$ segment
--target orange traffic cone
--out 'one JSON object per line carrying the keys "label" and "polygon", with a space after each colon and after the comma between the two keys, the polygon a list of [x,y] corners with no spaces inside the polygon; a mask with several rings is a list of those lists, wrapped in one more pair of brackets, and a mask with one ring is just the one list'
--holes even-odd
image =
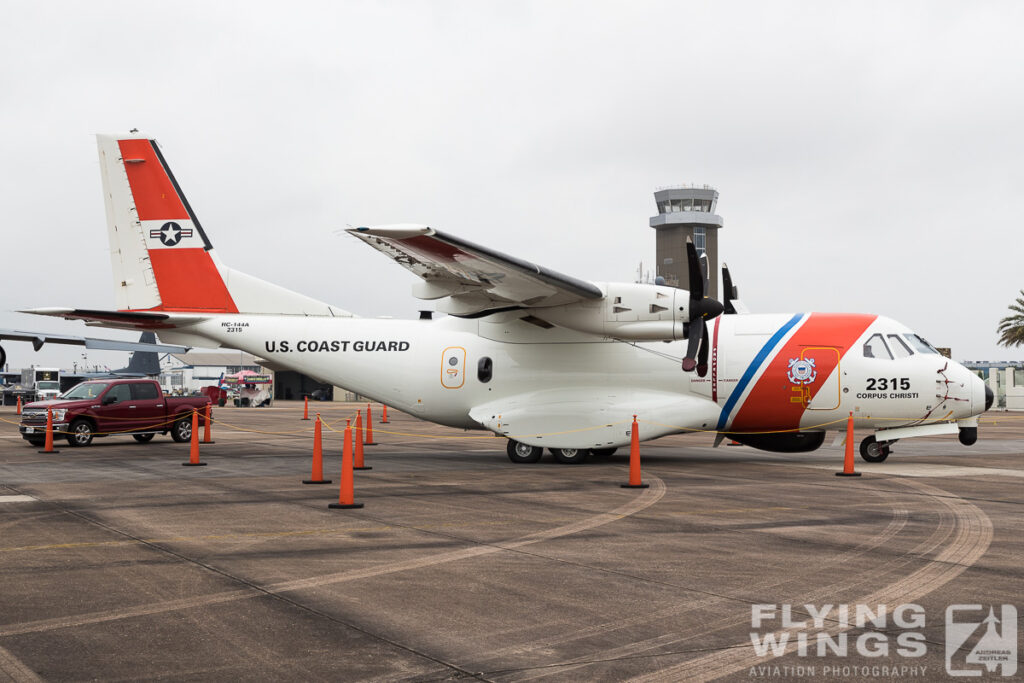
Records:
{"label": "orange traffic cone", "polygon": [[21,398],[19,395],[17,398],[16,409],[16,414],[21,416],[22,412],[22,403]]}
{"label": "orange traffic cone", "polygon": [[59,453],[60,451],[53,449],[53,434],[52,411],[51,407],[47,407],[47,423],[45,436],[44,449],[39,451],[41,453]]}
{"label": "orange traffic cone", "polygon": [[362,436],[362,426],[361,411],[357,411],[357,415],[355,427],[354,444],[354,470],[369,470],[373,468],[364,465],[364,453]]}
{"label": "orange traffic cone", "polygon": [[647,488],[650,486],[641,482],[641,467],[639,449],[639,434],[637,418],[634,414],[631,430],[630,463],[630,470],[629,483],[620,485],[622,488]]}
{"label": "orange traffic cone", "polygon": [[332,509],[343,509],[362,508],[363,504],[354,502],[353,448],[352,431],[348,419],[344,435],[341,478],[338,503],[329,503],[328,507]]}
{"label": "orange traffic cone", "polygon": [[373,434],[371,404],[367,404],[366,434],[364,444],[366,446],[370,446],[377,445],[373,438]]}
{"label": "orange traffic cone", "polygon": [[323,475],[322,452],[322,435],[321,418],[319,413],[317,413],[314,429],[314,439],[311,478],[308,480],[303,480],[302,484],[329,484],[332,480],[324,480]]}
{"label": "orange traffic cone", "polygon": [[206,444],[211,444],[215,443],[211,438],[211,404],[208,403],[205,408],[204,419],[204,435],[201,443]]}
{"label": "orange traffic cone", "polygon": [[383,411],[381,424],[389,424],[388,414],[387,409],[387,405],[382,403]]}
{"label": "orange traffic cone", "polygon": [[834,473],[838,476],[862,476],[859,472],[854,472],[854,426],[853,413],[850,412],[847,425],[846,446],[844,460],[844,467],[842,472]]}
{"label": "orange traffic cone", "polygon": [[308,395],[304,397],[304,410],[302,420],[307,421],[309,420],[308,413]]}
{"label": "orange traffic cone", "polygon": [[198,413],[196,409],[192,410],[192,422],[190,450],[190,457],[189,462],[181,463],[182,466],[206,466],[208,463],[200,462],[199,455],[198,419]]}

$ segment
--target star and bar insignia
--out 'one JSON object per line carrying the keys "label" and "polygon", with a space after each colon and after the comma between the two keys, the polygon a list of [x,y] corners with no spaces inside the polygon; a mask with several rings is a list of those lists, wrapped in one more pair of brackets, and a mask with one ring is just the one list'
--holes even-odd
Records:
{"label": "star and bar insignia", "polygon": [[183,228],[175,222],[167,222],[160,229],[151,229],[150,234],[151,239],[160,239],[161,243],[167,246],[175,246],[184,238],[189,238],[193,236],[193,230],[191,227]]}

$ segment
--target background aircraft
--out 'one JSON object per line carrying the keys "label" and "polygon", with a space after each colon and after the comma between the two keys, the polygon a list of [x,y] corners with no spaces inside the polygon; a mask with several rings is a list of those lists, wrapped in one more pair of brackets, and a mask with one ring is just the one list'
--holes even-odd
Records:
{"label": "background aircraft", "polygon": [[[26,331],[1,329],[0,340],[30,342],[37,352],[47,343],[83,346],[88,349],[123,350],[132,352],[127,366],[116,370],[92,372],[61,372],[62,383],[77,383],[85,379],[112,377],[153,377],[160,374],[159,353],[185,353],[189,347],[156,343],[156,335],[152,332],[143,332],[138,342],[130,342]],[[21,378],[21,372],[4,371],[0,374],[7,383],[17,383]],[[6,353],[0,345],[0,369],[6,365]]]}

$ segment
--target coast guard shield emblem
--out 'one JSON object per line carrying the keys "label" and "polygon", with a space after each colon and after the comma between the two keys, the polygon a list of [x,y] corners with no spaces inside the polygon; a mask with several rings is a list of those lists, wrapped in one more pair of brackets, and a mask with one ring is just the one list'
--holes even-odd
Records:
{"label": "coast guard shield emblem", "polygon": [[787,376],[791,383],[798,385],[806,385],[814,382],[817,376],[814,359],[789,359],[789,369]]}

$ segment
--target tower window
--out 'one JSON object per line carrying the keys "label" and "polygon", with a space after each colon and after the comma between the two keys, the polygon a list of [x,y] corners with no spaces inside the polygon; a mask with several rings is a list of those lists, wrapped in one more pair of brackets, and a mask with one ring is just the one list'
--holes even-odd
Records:
{"label": "tower window", "polygon": [[698,256],[704,255],[706,252],[706,228],[702,226],[696,226],[694,229],[694,243]]}

